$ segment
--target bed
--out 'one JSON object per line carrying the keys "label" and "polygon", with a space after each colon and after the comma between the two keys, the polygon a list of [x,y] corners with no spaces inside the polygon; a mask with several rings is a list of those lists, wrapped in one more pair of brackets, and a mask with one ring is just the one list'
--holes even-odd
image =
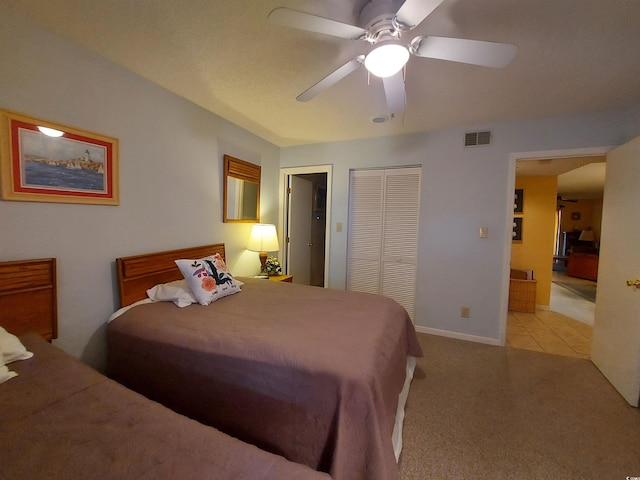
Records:
{"label": "bed", "polygon": [[[34,356],[2,365],[14,374],[0,378],[0,479],[41,478],[68,480],[93,478],[108,479],[194,479],[331,480],[326,475],[262,450],[176,413],[105,377],[46,341],[39,333],[26,333],[18,337],[8,332],[17,325],[19,329],[29,330],[29,318],[34,319],[35,330],[55,324],[55,304],[48,295],[40,295],[40,286],[34,289],[33,282],[43,282],[39,275],[32,275],[36,264],[36,272],[55,272],[55,258],[33,261],[0,263],[0,301],[13,307],[1,312],[0,359],[5,359],[8,352],[22,348],[19,358]],[[49,291],[55,291],[55,277],[48,276]],[[7,349],[8,340],[13,346]]]}
{"label": "bed", "polygon": [[400,451],[403,410],[415,362],[422,354],[411,319],[400,305],[386,297],[242,277],[241,292],[218,300],[207,306],[196,304],[182,309],[170,302],[148,302],[146,290],[158,284],[183,278],[173,260],[202,258],[216,253],[224,257],[224,244],[206,246],[120,258],[116,260],[122,308],[108,325],[108,374],[119,382],[181,413],[290,460],[330,474],[336,480],[392,480],[398,477],[397,459]]}

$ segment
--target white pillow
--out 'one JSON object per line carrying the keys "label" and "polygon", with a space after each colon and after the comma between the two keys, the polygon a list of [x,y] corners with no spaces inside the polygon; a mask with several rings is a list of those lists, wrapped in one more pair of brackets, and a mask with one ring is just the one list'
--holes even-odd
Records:
{"label": "white pillow", "polygon": [[2,327],[0,327],[0,350],[2,353],[2,360],[0,361],[0,365],[5,365],[15,361],[28,359],[32,357],[33,353],[27,351],[18,338],[14,335],[8,332]]}
{"label": "white pillow", "polygon": [[[0,365],[0,384],[18,375],[17,374],[17,373],[11,371],[4,365]],[[0,359],[3,358],[2,347],[0,344]]]}
{"label": "white pillow", "polygon": [[18,374],[14,372],[9,370],[6,366],[2,365],[4,366],[0,366],[0,384],[8,380],[17,376]]}
{"label": "white pillow", "polygon": [[157,285],[146,291],[149,299],[156,301],[171,301],[179,307],[185,307],[193,303],[197,303],[198,301],[190,290],[186,280],[182,279],[167,283]]}
{"label": "white pillow", "polygon": [[195,260],[183,259],[175,261],[187,283],[191,291],[200,304],[205,306],[219,299],[229,295],[234,294],[240,291],[240,285],[234,279],[221,256],[218,254]]}

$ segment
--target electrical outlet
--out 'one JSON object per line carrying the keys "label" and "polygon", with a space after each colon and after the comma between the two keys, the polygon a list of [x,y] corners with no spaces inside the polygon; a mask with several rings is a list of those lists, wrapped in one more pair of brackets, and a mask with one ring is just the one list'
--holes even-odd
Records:
{"label": "electrical outlet", "polygon": [[460,314],[461,318],[469,318],[470,316],[470,307],[466,306],[462,306],[461,309]]}

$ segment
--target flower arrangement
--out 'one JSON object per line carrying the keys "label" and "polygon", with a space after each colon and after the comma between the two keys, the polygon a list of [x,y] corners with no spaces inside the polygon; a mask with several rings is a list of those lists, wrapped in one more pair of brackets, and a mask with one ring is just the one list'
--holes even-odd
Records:
{"label": "flower arrangement", "polygon": [[282,275],[282,269],[280,263],[276,257],[268,256],[265,265],[265,270],[269,276]]}

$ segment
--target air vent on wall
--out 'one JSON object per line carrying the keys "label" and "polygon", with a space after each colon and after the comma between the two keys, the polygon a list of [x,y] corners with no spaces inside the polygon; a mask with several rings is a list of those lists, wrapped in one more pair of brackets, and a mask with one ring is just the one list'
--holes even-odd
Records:
{"label": "air vent on wall", "polygon": [[476,132],[469,132],[465,133],[464,144],[465,147],[474,146],[478,146],[489,145],[491,142],[491,131],[478,131]]}

